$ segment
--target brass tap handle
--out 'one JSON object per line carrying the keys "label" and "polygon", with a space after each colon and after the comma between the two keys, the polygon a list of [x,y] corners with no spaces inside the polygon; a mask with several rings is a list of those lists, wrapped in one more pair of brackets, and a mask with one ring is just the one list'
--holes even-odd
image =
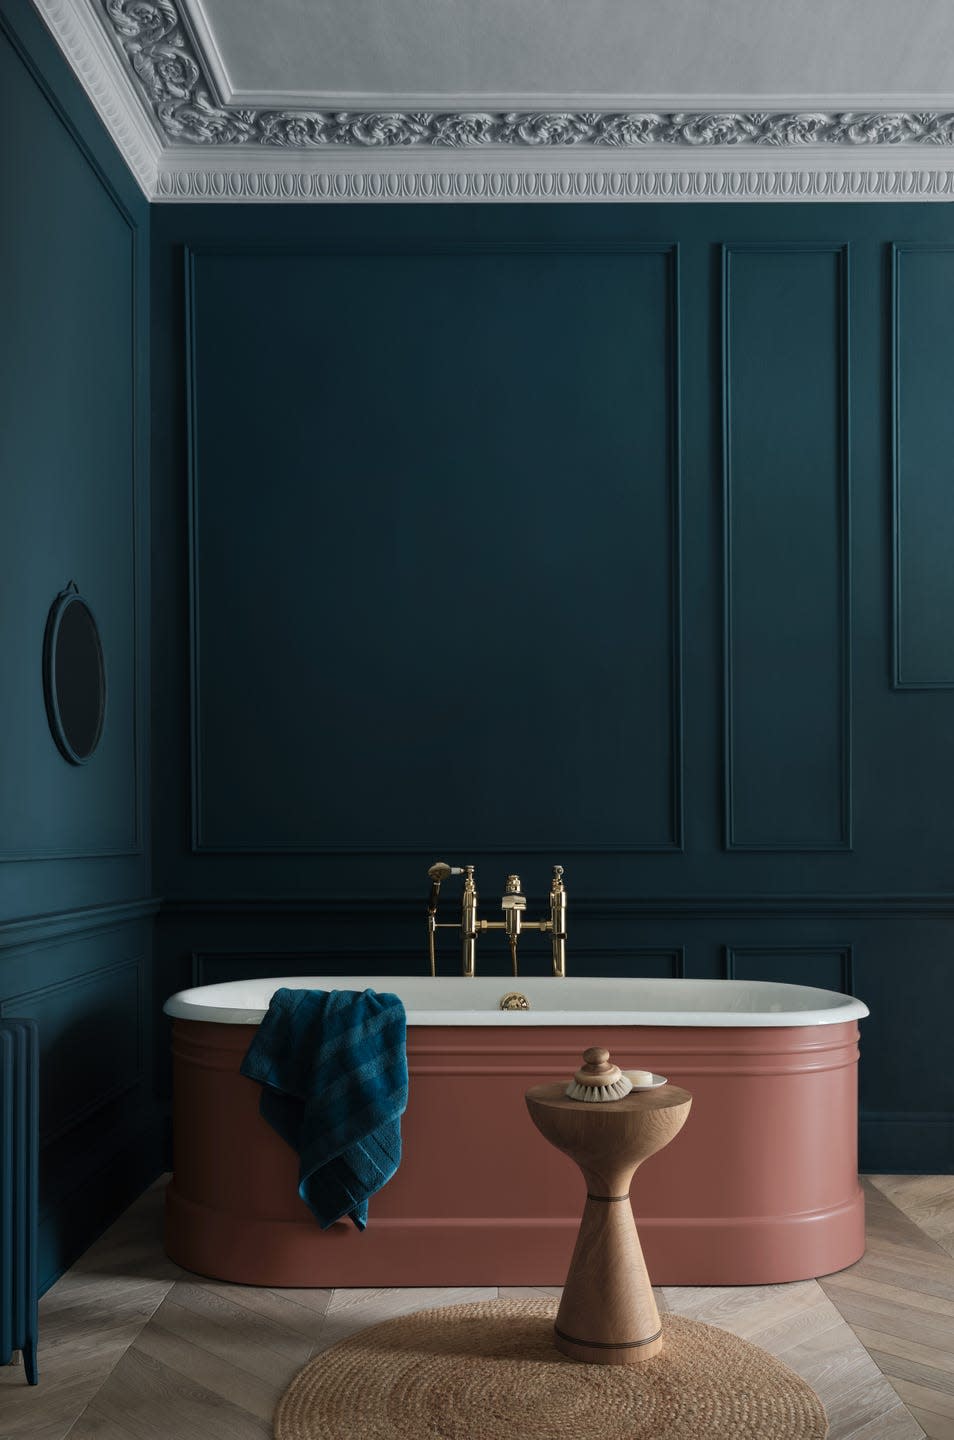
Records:
{"label": "brass tap handle", "polygon": [[477,921],[477,908],[478,898],[474,877],[474,867],[470,865],[465,867],[465,876],[462,903],[461,931],[462,935],[462,972],[465,978],[473,978],[475,974]]}
{"label": "brass tap handle", "polygon": [[566,925],[567,897],[562,878],[564,866],[554,865],[550,899],[551,919],[551,938],[553,975],[559,978],[566,978]]}
{"label": "brass tap handle", "polygon": [[436,977],[436,923],[434,913],[429,911],[427,917],[427,947],[429,970],[431,977]]}

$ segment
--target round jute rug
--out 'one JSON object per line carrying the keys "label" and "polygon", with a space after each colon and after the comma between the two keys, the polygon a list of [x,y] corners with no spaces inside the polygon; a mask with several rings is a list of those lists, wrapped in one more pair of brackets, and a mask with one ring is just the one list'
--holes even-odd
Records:
{"label": "round jute rug", "polygon": [[551,1344],[555,1299],[501,1299],[429,1310],[381,1323],[343,1341],[309,1363],[294,1380],[278,1406],[274,1420],[276,1440],[590,1440],[821,1440],[829,1433],[824,1409],[815,1392],[797,1375],[766,1352],[724,1330],[670,1315],[662,1316],[665,1344],[662,1354],[637,1366],[604,1366],[575,1363],[559,1354]]}

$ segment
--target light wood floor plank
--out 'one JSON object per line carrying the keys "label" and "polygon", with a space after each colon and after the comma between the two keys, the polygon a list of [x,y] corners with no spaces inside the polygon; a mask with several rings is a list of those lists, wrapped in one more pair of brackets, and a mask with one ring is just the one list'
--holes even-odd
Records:
{"label": "light wood floor plank", "polygon": [[271,1293],[293,1303],[322,1315],[326,1312],[333,1293],[332,1289],[296,1288],[289,1288],[285,1289],[272,1287]]}
{"label": "light wood floor plank", "polygon": [[883,1301],[888,1305],[923,1311],[927,1313],[954,1319],[954,1300],[893,1282],[887,1282],[871,1277],[871,1267],[866,1267],[860,1272],[854,1268],[825,1278],[824,1288],[831,1298],[840,1297],[835,1301],[841,1309],[841,1296],[849,1292],[855,1294],[862,1300],[867,1296]]}
{"label": "light wood floor plank", "polygon": [[944,1350],[954,1356],[954,1318],[876,1296],[859,1294],[857,1290],[831,1283],[826,1286],[826,1292],[836,1305],[841,1314],[858,1333],[860,1328],[881,1332],[886,1331],[897,1339],[909,1340],[915,1343]]}
{"label": "light wood floor plank", "polygon": [[898,1379],[892,1382],[905,1404],[927,1410],[931,1410],[954,1420],[954,1395],[947,1394],[907,1380]]}
{"label": "light wood floor plank", "polygon": [[889,1199],[949,1254],[954,1255],[954,1176],[882,1176],[870,1176],[873,1185]]}
{"label": "light wood floor plank", "polygon": [[[313,1338],[329,1308],[334,1292],[327,1290],[312,1292],[297,1292],[301,1295],[311,1294],[311,1304],[303,1304],[298,1298],[291,1298],[296,1292],[282,1292],[264,1287],[244,1286],[200,1279],[198,1283],[207,1297],[220,1297],[227,1305],[243,1307],[268,1322]],[[195,1277],[190,1277],[194,1288]]]}
{"label": "light wood floor plank", "polygon": [[780,1323],[784,1326],[792,1324],[797,1316],[822,1308],[833,1326],[841,1323],[838,1314],[828,1303],[814,1280],[795,1284],[741,1287],[664,1287],[663,1292],[670,1309],[677,1314],[728,1329],[741,1337],[759,1344],[758,1335]]}
{"label": "light wood floor plank", "polygon": [[892,1384],[899,1379],[911,1381],[921,1385],[937,1393],[945,1393],[954,1397],[954,1381],[943,1372],[912,1359],[887,1352],[872,1349],[869,1353]]}
{"label": "light wood floor plank", "polygon": [[[954,1259],[890,1198],[887,1192],[866,1180],[867,1230],[868,1244],[865,1256],[850,1270],[821,1279],[822,1288],[843,1314],[917,1422],[931,1406],[913,1402],[912,1389],[946,1419],[946,1405],[954,1396]],[[922,1183],[916,1190],[917,1203],[923,1203],[926,1190]]]}
{"label": "light wood floor plank", "polygon": [[[174,1303],[233,1331],[237,1340],[257,1342],[265,1349],[304,1363],[310,1352],[314,1338],[280,1324],[243,1303],[234,1295],[226,1295],[218,1287],[206,1287],[194,1281],[178,1283],[171,1292]],[[323,1321],[319,1318],[315,1327],[316,1334],[321,1332]]]}
{"label": "light wood floor plank", "polygon": [[954,1277],[948,1277],[944,1271],[939,1272],[937,1264],[923,1269],[912,1265],[895,1264],[885,1265],[877,1251],[873,1251],[854,1267],[831,1277],[824,1277],[820,1282],[824,1289],[830,1281],[840,1280],[845,1275],[853,1276],[860,1273],[865,1277],[886,1284],[910,1289],[911,1293],[927,1297],[935,1297],[946,1302],[954,1301]]}
{"label": "light wood floor plank", "polygon": [[4,1366],[0,1374],[6,1381],[4,1373],[8,1368],[18,1370],[10,1380],[10,1388],[0,1389],[0,1440],[63,1440],[74,1421],[105,1381],[115,1361],[110,1361],[94,1368],[91,1372],[67,1382],[54,1380],[44,1391],[42,1401],[35,1399],[36,1389],[27,1386],[20,1369]]}
{"label": "light wood floor plank", "polygon": [[780,1358],[813,1386],[825,1406],[831,1426],[831,1440],[840,1440],[863,1426],[877,1421],[897,1408],[898,1396],[846,1323],[842,1322],[842,1329],[813,1336],[786,1350]]}
{"label": "light wood floor plank", "polygon": [[882,1354],[912,1361],[949,1377],[954,1387],[954,1350],[947,1346],[940,1347],[918,1341],[911,1340],[897,1334],[855,1325],[855,1332],[866,1348]]}
{"label": "light wood floor plank", "polygon": [[[532,1298],[546,1296],[558,1298],[562,1296],[562,1287],[530,1286],[502,1286],[498,1288],[499,1298]],[[657,1308],[662,1308],[659,1302],[659,1291],[654,1291],[657,1297]]]}
{"label": "light wood floor plank", "polygon": [[106,1427],[112,1427],[127,1440],[271,1440],[272,1424],[233,1404],[196,1382],[133,1347],[127,1352],[78,1421],[68,1440],[101,1440]]}
{"label": "light wood floor plank", "polygon": [[913,1406],[911,1413],[922,1427],[926,1435],[931,1440],[954,1440],[954,1420]]}
{"label": "light wood floor plank", "polygon": [[269,1421],[279,1398],[300,1367],[295,1363],[277,1364],[269,1378],[250,1372],[243,1362],[234,1364],[200,1345],[195,1344],[157,1322],[146,1328],[134,1342],[133,1351],[150,1358],[264,1421]]}
{"label": "light wood floor plank", "polygon": [[178,1304],[173,1291],[157,1312],[152,1322],[140,1337],[160,1328],[184,1342],[201,1348],[267,1382],[276,1374],[291,1377],[303,1362],[302,1356],[311,1353],[308,1342],[293,1350],[279,1351],[264,1342],[259,1331],[254,1326],[242,1327]]}
{"label": "light wood floor plank", "polygon": [[830,1432],[828,1440],[924,1440],[924,1431],[905,1404],[899,1401],[895,1407],[872,1419],[858,1426],[850,1421],[850,1428],[841,1436],[835,1436],[834,1432]]}

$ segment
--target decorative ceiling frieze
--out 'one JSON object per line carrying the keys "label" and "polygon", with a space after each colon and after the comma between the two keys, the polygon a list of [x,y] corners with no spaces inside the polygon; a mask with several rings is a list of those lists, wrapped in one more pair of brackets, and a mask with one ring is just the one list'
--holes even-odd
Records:
{"label": "decorative ceiling frieze", "polygon": [[166,136],[173,142],[203,145],[256,144],[305,149],[339,145],[366,147],[436,146],[454,149],[497,145],[642,147],[648,145],[722,146],[743,144],[785,146],[819,145],[954,144],[954,113],[927,112],[837,113],[580,112],[570,111],[450,112],[364,112],[235,108],[218,105],[205,67],[173,0],[101,0],[104,14]]}
{"label": "decorative ceiling frieze", "polygon": [[209,72],[182,13],[173,0],[34,0],[148,195],[156,200],[307,201],[647,200],[954,199],[954,111],[888,111],[359,111],[246,108],[219,104]]}

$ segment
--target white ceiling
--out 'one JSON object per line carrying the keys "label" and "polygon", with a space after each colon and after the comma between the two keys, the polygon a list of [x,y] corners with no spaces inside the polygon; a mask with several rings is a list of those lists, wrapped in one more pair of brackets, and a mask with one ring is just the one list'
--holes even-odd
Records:
{"label": "white ceiling", "polygon": [[246,107],[384,110],[391,109],[773,109],[946,108],[954,101],[954,3],[950,0],[703,0],[267,0],[179,0],[221,104]]}

